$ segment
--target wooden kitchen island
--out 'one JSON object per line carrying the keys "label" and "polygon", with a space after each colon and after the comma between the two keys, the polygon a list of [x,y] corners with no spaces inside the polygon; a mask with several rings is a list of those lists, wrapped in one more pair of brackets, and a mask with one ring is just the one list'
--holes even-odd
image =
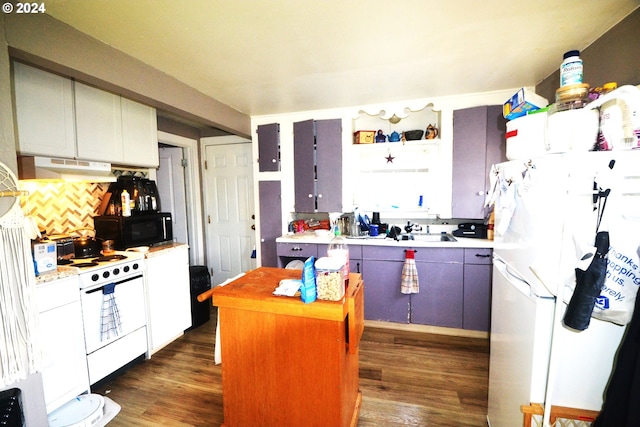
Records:
{"label": "wooden kitchen island", "polygon": [[281,427],[310,427],[357,426],[361,400],[358,372],[359,343],[364,327],[364,285],[360,274],[351,274],[345,296],[341,301],[318,301],[305,305],[298,297],[272,296],[281,279],[300,278],[302,271],[260,267],[224,286],[212,289],[213,303],[219,309],[224,415],[224,427],[266,426]]}

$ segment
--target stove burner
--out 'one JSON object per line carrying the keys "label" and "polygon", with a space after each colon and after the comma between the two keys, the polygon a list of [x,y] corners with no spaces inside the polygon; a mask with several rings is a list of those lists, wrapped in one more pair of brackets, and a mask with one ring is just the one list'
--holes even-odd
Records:
{"label": "stove burner", "polygon": [[118,254],[114,254],[116,255],[111,255],[99,257],[94,259],[93,261],[96,262],[106,262],[122,260],[127,258],[126,256]]}
{"label": "stove burner", "polygon": [[74,262],[68,259],[58,259],[57,261],[57,265],[68,265],[73,263]]}
{"label": "stove burner", "polygon": [[99,263],[94,261],[89,261],[91,262],[73,263],[74,268],[75,267],[82,268],[97,266],[99,265]]}

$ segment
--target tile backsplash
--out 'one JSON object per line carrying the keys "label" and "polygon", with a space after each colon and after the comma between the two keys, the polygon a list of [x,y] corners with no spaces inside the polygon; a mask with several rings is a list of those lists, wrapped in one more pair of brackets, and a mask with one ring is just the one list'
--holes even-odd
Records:
{"label": "tile backsplash", "polygon": [[25,190],[30,194],[21,198],[21,204],[24,214],[34,217],[40,230],[44,230],[48,234],[68,233],[79,228],[94,228],[93,218],[98,212],[103,197],[109,187],[109,183],[64,182],[59,181],[20,181],[20,189]]}

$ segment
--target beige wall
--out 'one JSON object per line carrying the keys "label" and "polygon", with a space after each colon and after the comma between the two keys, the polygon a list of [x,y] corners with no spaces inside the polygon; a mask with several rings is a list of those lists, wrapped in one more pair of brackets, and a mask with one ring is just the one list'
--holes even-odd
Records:
{"label": "beige wall", "polygon": [[[619,86],[626,85],[640,85],[640,7],[580,53],[580,57],[583,61],[584,73],[584,82],[589,84],[593,87],[597,87],[611,81],[616,81]],[[546,98],[552,103],[555,99],[555,92],[559,85],[559,69],[536,86],[536,93]],[[558,57],[558,68],[562,61],[562,57]]]}

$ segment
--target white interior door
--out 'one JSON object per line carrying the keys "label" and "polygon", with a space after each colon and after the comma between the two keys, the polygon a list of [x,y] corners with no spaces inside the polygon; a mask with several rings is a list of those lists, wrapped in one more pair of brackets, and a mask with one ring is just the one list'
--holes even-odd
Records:
{"label": "white interior door", "polygon": [[159,193],[162,212],[170,212],[172,216],[174,240],[181,243],[189,243],[187,217],[187,207],[185,189],[185,180],[184,169],[182,165],[183,155],[183,149],[179,147],[159,147],[159,167],[157,171],[157,184]]}
{"label": "white interior door", "polygon": [[204,173],[205,177],[207,244],[207,264],[212,272],[212,285],[217,285],[242,272],[255,268],[255,259],[250,257],[255,246],[255,233],[253,229],[255,222],[253,182],[252,148],[251,143],[234,143],[236,144],[205,145],[206,168]]}

